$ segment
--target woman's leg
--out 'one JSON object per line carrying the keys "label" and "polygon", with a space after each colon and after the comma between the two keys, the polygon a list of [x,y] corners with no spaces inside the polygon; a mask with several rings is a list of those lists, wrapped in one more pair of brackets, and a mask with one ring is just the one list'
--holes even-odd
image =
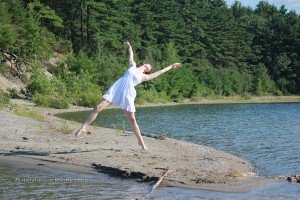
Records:
{"label": "woman's leg", "polygon": [[111,104],[110,102],[105,99],[102,99],[100,103],[97,105],[96,106],[93,110],[89,115],[86,120],[81,127],[75,134],[76,137],[80,135],[86,131],[87,126],[95,120],[98,114],[98,113]]}
{"label": "woman's leg", "polygon": [[131,126],[131,128],[133,132],[137,138],[139,142],[139,144],[142,148],[146,150],[147,149],[148,149],[145,144],[142,137],[140,130],[135,117],[135,113],[133,112],[131,112],[125,111],[126,116]]}

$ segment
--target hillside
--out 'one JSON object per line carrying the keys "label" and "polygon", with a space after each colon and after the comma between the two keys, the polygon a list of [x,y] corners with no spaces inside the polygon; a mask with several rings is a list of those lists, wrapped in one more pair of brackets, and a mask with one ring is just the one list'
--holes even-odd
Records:
{"label": "hillside", "polygon": [[[15,90],[20,97],[25,97],[24,93],[26,90],[26,86],[30,83],[31,73],[31,64],[26,64],[21,62],[17,62],[17,56],[9,52],[0,49],[1,54],[0,56],[2,65],[0,65],[1,69],[0,74],[0,87],[4,92],[8,93],[12,90]],[[42,70],[44,71],[45,76],[49,78],[53,76],[49,71],[54,69],[58,67],[58,65],[66,59],[66,55],[61,54],[58,52],[54,52],[50,58],[46,60],[40,60],[43,66]]]}

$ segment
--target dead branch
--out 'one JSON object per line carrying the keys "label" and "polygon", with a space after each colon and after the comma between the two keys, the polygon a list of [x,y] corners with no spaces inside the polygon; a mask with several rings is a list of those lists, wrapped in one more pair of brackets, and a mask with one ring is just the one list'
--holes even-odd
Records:
{"label": "dead branch", "polygon": [[165,176],[166,176],[171,172],[174,170],[170,170],[170,167],[159,179],[156,183],[152,188],[152,191],[158,188],[163,180]]}

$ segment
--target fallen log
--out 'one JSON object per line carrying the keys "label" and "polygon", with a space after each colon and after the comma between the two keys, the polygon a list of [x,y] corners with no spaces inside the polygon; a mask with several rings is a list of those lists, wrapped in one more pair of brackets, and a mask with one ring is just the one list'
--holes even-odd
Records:
{"label": "fallen log", "polygon": [[166,176],[172,171],[174,170],[170,170],[170,167],[159,179],[156,183],[152,188],[152,191],[158,188],[163,180],[165,176]]}

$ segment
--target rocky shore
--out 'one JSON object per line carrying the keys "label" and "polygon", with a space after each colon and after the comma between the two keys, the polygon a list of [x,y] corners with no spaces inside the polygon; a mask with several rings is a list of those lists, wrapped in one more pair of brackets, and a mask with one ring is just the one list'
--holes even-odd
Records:
{"label": "rocky shore", "polygon": [[[224,191],[247,191],[256,186],[274,181],[274,179],[257,178],[250,163],[240,158],[230,154],[200,145],[185,142],[168,138],[156,138],[144,137],[145,141],[149,148],[147,151],[141,149],[132,133],[124,133],[111,129],[99,127],[90,127],[91,134],[86,135],[82,138],[75,138],[73,134],[80,124],[60,119],[53,115],[60,112],[86,110],[88,108],[82,108],[74,107],[68,110],[60,110],[40,108],[29,102],[22,102],[14,101],[11,107],[0,110],[0,116],[2,120],[0,122],[0,159],[8,158],[14,160],[29,162],[36,164],[62,168],[70,170],[83,170],[95,173],[106,173],[118,177],[135,179],[139,181],[154,183],[161,180],[160,186],[167,185],[174,185],[182,187],[197,188]],[[30,113],[41,117],[34,120],[32,116],[21,116],[16,114],[17,109],[21,110],[25,113]]]}

